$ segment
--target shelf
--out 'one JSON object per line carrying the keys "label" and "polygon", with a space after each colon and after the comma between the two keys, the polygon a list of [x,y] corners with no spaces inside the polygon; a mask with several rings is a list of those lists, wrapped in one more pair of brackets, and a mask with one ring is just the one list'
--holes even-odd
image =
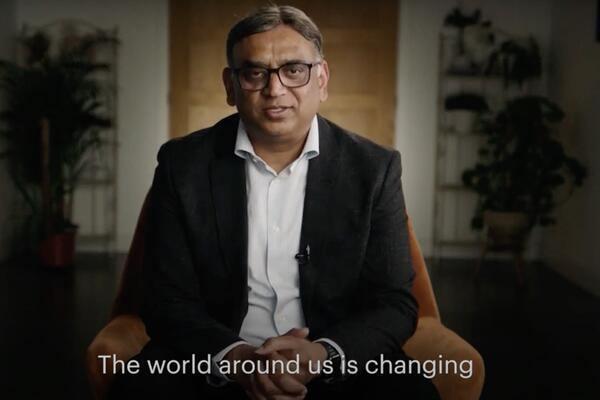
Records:
{"label": "shelf", "polygon": [[79,180],[77,184],[82,186],[103,185],[112,185],[116,184],[116,179],[112,178],[106,178],[102,179],[83,179]]}
{"label": "shelf", "polygon": [[485,133],[480,131],[464,132],[462,132],[450,129],[443,129],[443,128],[439,130],[440,134],[447,136],[465,137],[468,138],[477,137],[481,137],[486,134]]}
{"label": "shelf", "polygon": [[461,184],[455,183],[446,183],[444,184],[439,184],[438,186],[438,190],[460,191],[471,191],[471,189],[470,189],[465,186]]}
{"label": "shelf", "polygon": [[449,72],[443,73],[443,77],[448,79],[467,80],[472,80],[491,81],[493,82],[498,81],[502,81],[503,77],[499,75],[494,75],[472,74],[465,74]]}
{"label": "shelf", "polygon": [[78,234],[76,239],[78,242],[87,243],[101,241],[109,242],[108,241],[114,240],[113,234],[108,233],[102,234],[94,234],[91,233],[87,234]]}
{"label": "shelf", "polygon": [[482,241],[470,240],[438,240],[436,244],[443,246],[462,246],[466,247],[471,246],[481,246],[483,242]]}

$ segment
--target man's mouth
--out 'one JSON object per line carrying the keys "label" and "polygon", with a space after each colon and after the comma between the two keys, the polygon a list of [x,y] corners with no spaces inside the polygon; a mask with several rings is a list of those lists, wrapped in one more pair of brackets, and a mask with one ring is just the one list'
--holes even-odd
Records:
{"label": "man's mouth", "polygon": [[279,119],[285,116],[286,112],[290,107],[278,106],[274,106],[270,107],[267,107],[263,109],[266,116],[271,119]]}

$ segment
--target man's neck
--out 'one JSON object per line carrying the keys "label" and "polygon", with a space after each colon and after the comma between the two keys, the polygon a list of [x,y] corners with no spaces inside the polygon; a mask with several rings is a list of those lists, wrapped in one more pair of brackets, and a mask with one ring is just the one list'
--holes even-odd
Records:
{"label": "man's neck", "polygon": [[263,160],[274,170],[279,173],[299,157],[304,147],[309,132],[308,129],[303,136],[291,138],[288,140],[282,140],[273,138],[258,134],[254,134],[247,132],[255,153]]}

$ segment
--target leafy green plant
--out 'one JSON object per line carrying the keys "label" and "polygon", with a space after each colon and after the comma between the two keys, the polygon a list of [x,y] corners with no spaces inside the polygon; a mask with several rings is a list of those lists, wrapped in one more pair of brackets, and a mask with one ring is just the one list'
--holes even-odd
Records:
{"label": "leafy green plant", "polygon": [[508,102],[502,111],[482,121],[482,134],[486,135],[486,142],[479,152],[480,159],[475,166],[464,171],[462,175],[463,184],[479,194],[478,206],[472,221],[472,227],[480,230],[483,226],[483,212],[487,210],[527,213],[529,220],[529,229],[537,224],[546,225],[556,223],[551,213],[559,203],[556,198],[558,189],[568,184],[568,193],[562,201],[566,201],[576,187],[581,186],[587,174],[584,166],[576,159],[567,155],[562,145],[555,136],[553,126],[564,118],[564,114],[560,107],[544,97],[534,96],[523,96]]}
{"label": "leafy green plant", "polygon": [[[100,145],[100,131],[111,126],[112,121],[103,114],[103,104],[100,84],[96,76],[110,67],[106,64],[94,61],[95,51],[101,46],[116,41],[100,32],[76,37],[68,37],[53,47],[50,39],[44,32],[37,32],[18,40],[25,53],[23,64],[0,60],[0,91],[3,97],[4,108],[0,113],[0,136],[3,147],[1,156],[6,159],[10,176],[29,207],[38,227],[46,226],[50,232],[37,229],[38,236],[73,228],[73,223],[70,219],[72,196],[85,165],[86,155],[91,148]],[[41,190],[45,175],[49,189],[49,197],[43,206]],[[48,142],[43,144],[43,126],[47,126]],[[46,165],[42,162],[44,152],[48,157]]]}
{"label": "leafy green plant", "polygon": [[520,88],[526,80],[540,77],[542,70],[542,62],[539,47],[537,43],[532,37],[524,41],[520,41],[513,39],[509,39],[502,42],[499,47],[490,54],[487,64],[484,70],[484,74],[489,75],[499,75],[503,77],[505,88],[512,83],[516,83]]}
{"label": "leafy green plant", "polygon": [[471,15],[464,15],[460,8],[455,8],[444,18],[444,25],[454,27],[458,29],[458,54],[462,56],[465,52],[464,35],[464,31],[468,26],[475,25],[480,23],[481,15],[481,11],[478,9],[474,11]]}

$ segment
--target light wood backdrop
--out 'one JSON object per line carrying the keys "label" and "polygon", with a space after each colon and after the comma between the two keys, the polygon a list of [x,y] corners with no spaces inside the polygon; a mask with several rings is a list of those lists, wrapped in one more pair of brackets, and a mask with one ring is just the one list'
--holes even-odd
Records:
{"label": "light wood backdrop", "polygon": [[[317,23],[324,37],[324,53],[330,67],[329,99],[321,105],[320,114],[342,126],[384,145],[393,146],[395,113],[397,30],[398,12],[396,0],[353,0],[300,0],[285,2],[303,10]],[[195,130],[210,126],[223,117],[237,111],[227,105],[220,72],[226,64],[225,45],[227,33],[233,24],[256,6],[266,2],[253,0],[170,0],[170,137],[180,136]]]}

